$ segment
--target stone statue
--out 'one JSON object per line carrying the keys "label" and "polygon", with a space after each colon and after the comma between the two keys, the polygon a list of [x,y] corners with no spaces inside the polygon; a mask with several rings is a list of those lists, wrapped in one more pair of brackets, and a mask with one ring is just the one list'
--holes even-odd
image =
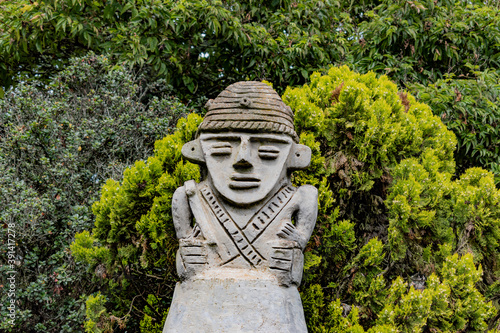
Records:
{"label": "stone statue", "polygon": [[301,301],[297,288],[301,281],[303,269],[303,251],[312,233],[317,217],[317,189],[309,184],[294,189],[290,181],[291,171],[309,166],[312,151],[306,146],[300,145],[293,124],[293,112],[270,86],[260,82],[237,82],[228,87],[215,99],[207,102],[208,112],[198,130],[197,138],[183,146],[182,153],[185,158],[201,166],[203,180],[198,184],[192,180],[187,182],[174,193],[172,202],[173,220],[180,247],[177,253],[177,270],[182,282],[177,284],[163,332],[187,333],[192,332],[307,332]]}

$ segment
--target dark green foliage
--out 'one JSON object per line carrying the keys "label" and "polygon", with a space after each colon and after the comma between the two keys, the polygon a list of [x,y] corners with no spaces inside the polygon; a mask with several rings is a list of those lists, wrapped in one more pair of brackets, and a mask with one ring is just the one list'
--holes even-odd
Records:
{"label": "dark green foliage", "polygon": [[[0,193],[0,220],[3,225],[14,224],[16,233],[17,310],[14,329],[4,319],[0,324],[3,331],[18,332],[71,332],[83,330],[85,295],[94,291],[99,283],[93,282],[85,266],[73,260],[68,248],[76,232],[88,230],[95,220],[89,206],[98,198],[100,188],[107,177],[121,178],[124,168],[134,160],[146,158],[151,152],[155,141],[169,132],[176,119],[190,111],[174,99],[160,97],[157,84],[146,84],[144,77],[121,66],[112,67],[108,59],[102,56],[91,55],[75,59],[47,85],[38,82],[22,83],[8,92],[0,102]],[[2,266],[0,270],[2,279],[6,278],[7,229],[0,228],[2,236]],[[2,293],[1,317],[6,318],[7,293]]]}
{"label": "dark green foliage", "polygon": [[[86,326],[89,332],[99,332],[105,327],[113,327],[114,318],[121,318],[114,326],[126,323],[127,329],[134,331],[155,332],[162,327],[177,278],[175,271],[175,255],[178,245],[171,217],[171,202],[174,191],[186,181],[200,178],[198,166],[181,160],[181,149],[183,144],[193,139],[197,128],[201,121],[201,117],[191,113],[187,118],[179,120],[176,132],[156,142],[153,156],[144,161],[139,161],[125,171],[121,183],[110,178],[103,187],[100,201],[94,202],[93,209],[96,219],[92,236],[86,231],[77,235],[75,241],[71,246],[71,250],[76,259],[91,264],[92,269],[99,268],[101,277],[107,282],[107,293],[115,311],[112,314],[92,311],[87,317]],[[96,318],[100,318],[98,326]]]}
{"label": "dark green foliage", "polygon": [[474,71],[470,75],[457,78],[450,74],[446,79],[441,79],[427,86],[419,84],[411,85],[411,90],[418,94],[421,101],[430,105],[434,113],[439,116],[449,129],[456,134],[459,144],[456,153],[456,159],[459,173],[464,172],[467,167],[479,166],[492,171],[495,175],[497,184],[500,180],[500,133],[498,124],[500,123],[500,72],[486,70],[482,72]]}
{"label": "dark green foliage", "polygon": [[309,74],[344,56],[344,44],[348,44],[345,33],[335,28],[346,14],[339,11],[336,3],[331,1],[248,1],[244,2],[212,0],[196,1],[153,1],[113,0],[104,2],[90,1],[53,0],[33,3],[24,1],[4,1],[0,6],[0,79],[5,87],[18,80],[19,73],[30,75],[37,74],[47,77],[70,57],[92,50],[98,53],[109,53],[119,63],[149,66],[173,85],[178,95],[188,100],[196,93],[212,98],[232,82],[248,79],[267,79],[275,83],[275,88],[281,91],[289,84],[303,84]]}
{"label": "dark green foliage", "polygon": [[498,42],[500,35],[500,19],[498,3],[494,1],[469,1],[439,0],[403,1],[381,0],[375,5],[361,6],[362,18],[356,27],[358,39],[353,43],[354,50],[352,51],[354,68],[362,71],[373,70],[379,73],[385,73],[402,85],[414,82],[428,84],[444,78],[446,74],[464,75],[468,74],[467,63],[479,66],[480,70],[500,67],[500,46]]}
{"label": "dark green foliage", "polygon": [[54,0],[38,2],[8,0],[0,4],[0,78],[3,87],[7,87],[36,74],[47,78],[72,57],[93,50],[97,53],[110,53],[114,60],[132,65],[151,66],[155,72],[169,79],[179,94],[190,100],[195,93],[211,97],[231,83],[244,79],[267,79],[273,83],[280,93],[287,85],[302,84],[313,71],[332,64],[352,63],[359,72],[374,71],[387,74],[398,83],[405,85],[414,81],[427,84],[443,78],[446,73],[467,74],[466,63],[480,66],[480,70],[499,67],[499,9],[496,1],[435,0],[407,1],[402,0],[324,1],[261,1],[224,1],[216,0],[194,1],[92,1]]}

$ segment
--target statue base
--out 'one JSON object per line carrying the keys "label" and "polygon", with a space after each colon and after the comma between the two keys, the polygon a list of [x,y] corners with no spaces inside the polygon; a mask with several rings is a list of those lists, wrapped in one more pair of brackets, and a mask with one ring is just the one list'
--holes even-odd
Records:
{"label": "statue base", "polygon": [[279,286],[276,277],[260,272],[254,272],[247,270],[231,270],[225,269],[198,276],[189,280],[177,284],[174,293],[173,299],[164,328],[162,333],[224,333],[250,332],[281,333],[307,333],[302,305],[299,293],[295,286],[287,287]]}

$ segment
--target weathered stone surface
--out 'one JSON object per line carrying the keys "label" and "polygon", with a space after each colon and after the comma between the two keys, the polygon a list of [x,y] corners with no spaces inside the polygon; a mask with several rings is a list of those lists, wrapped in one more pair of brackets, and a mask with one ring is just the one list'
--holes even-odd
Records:
{"label": "weathered stone surface", "polygon": [[197,278],[179,283],[176,287],[174,297],[175,301],[170,308],[168,318],[165,324],[164,332],[179,332],[188,333],[211,332],[225,332],[229,333],[246,332],[287,333],[307,332],[300,297],[296,288],[282,288],[272,279],[267,279],[261,275],[251,278],[232,271],[231,278],[219,277],[201,279]]}
{"label": "weathered stone surface", "polygon": [[311,152],[308,147],[298,144],[298,138],[293,127],[293,113],[270,87],[260,82],[239,82],[229,87],[216,98],[208,103],[208,113],[200,126],[197,138],[183,146],[182,153],[187,159],[200,165],[205,176],[200,183],[188,181],[174,193],[172,206],[174,223],[179,241],[179,250],[177,254],[177,270],[182,282],[177,287],[163,332],[307,332],[301,303],[297,288],[301,281],[303,268],[303,251],[315,225],[317,213],[317,189],[308,185],[295,188],[290,183],[291,170],[305,168],[309,164]]}

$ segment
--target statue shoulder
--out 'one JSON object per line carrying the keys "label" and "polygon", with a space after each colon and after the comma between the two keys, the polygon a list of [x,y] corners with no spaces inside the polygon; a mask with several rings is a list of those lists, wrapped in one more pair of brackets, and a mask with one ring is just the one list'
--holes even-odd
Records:
{"label": "statue shoulder", "polygon": [[[196,193],[197,188],[200,185],[193,180],[189,180],[185,182],[183,186],[178,187],[175,191],[172,198],[172,206],[175,207],[180,204],[181,206],[185,206],[187,204],[188,200],[189,197]],[[187,207],[182,207],[185,208]]]}
{"label": "statue shoulder", "polygon": [[318,195],[318,189],[311,185],[307,184],[301,186],[297,188],[298,200],[299,198],[300,202],[305,204],[312,203],[317,203]]}
{"label": "statue shoulder", "polygon": [[173,198],[180,198],[187,197],[193,195],[195,191],[199,188],[200,184],[197,183],[193,180],[189,180],[185,182],[183,186],[178,187],[175,191],[173,195]]}
{"label": "statue shoulder", "polygon": [[173,205],[176,201],[187,201],[188,199],[188,197],[186,187],[185,185],[178,187],[173,194],[172,198],[173,202],[172,201]]}
{"label": "statue shoulder", "polygon": [[303,185],[297,188],[297,192],[306,195],[318,195],[318,189],[312,185],[306,184],[307,185]]}

